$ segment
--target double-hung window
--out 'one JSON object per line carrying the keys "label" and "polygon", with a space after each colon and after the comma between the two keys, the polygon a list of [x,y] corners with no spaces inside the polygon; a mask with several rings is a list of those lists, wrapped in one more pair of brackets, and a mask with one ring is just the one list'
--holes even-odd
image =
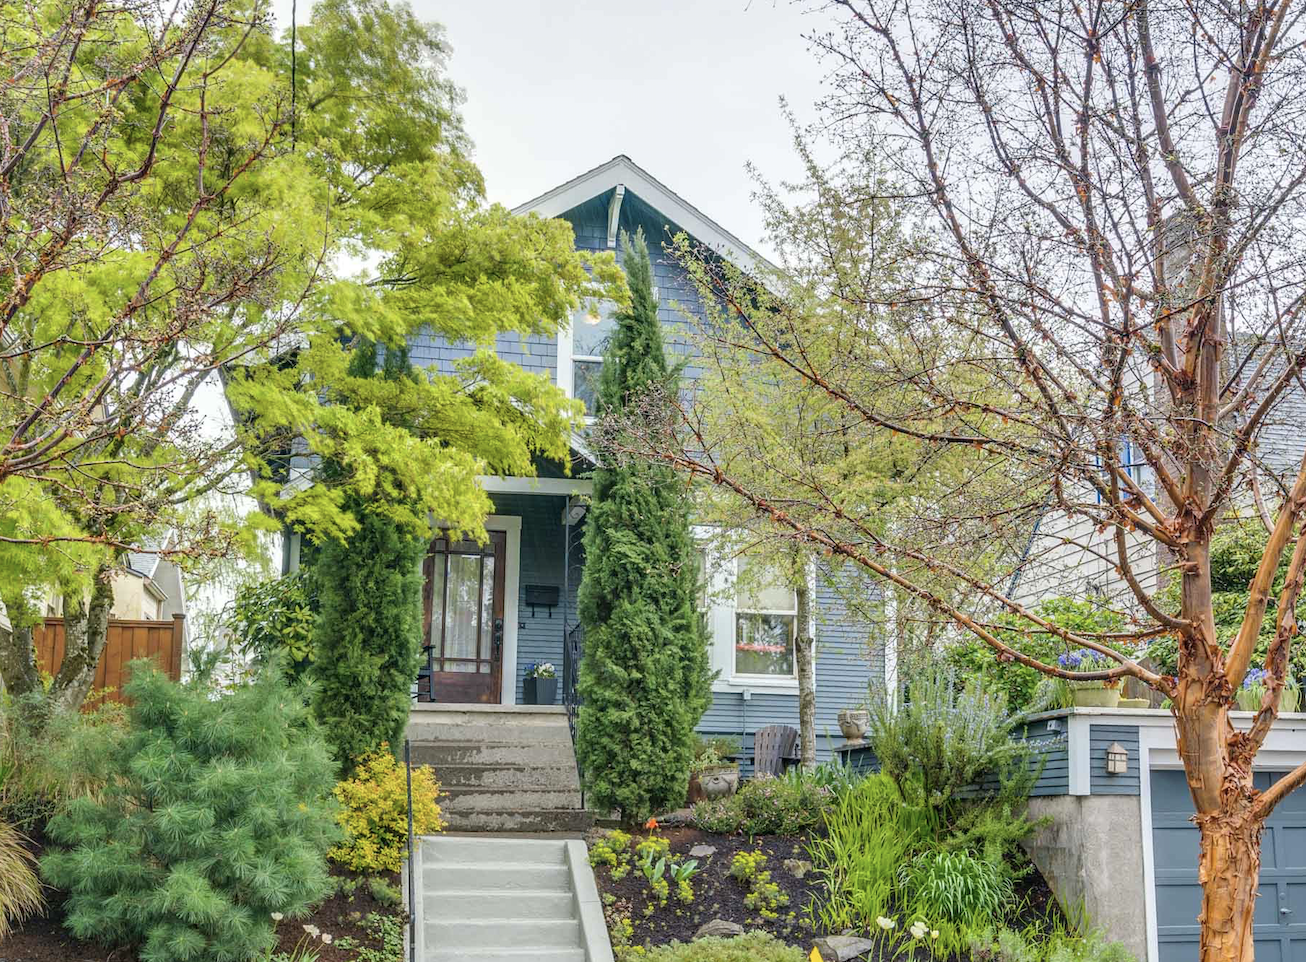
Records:
{"label": "double-hung window", "polygon": [[583,401],[587,415],[593,415],[605,353],[609,342],[616,329],[615,315],[616,303],[609,301],[605,301],[580,310],[572,318],[570,360],[572,382],[570,396]]}
{"label": "double-hung window", "polygon": [[738,556],[715,540],[713,528],[704,527],[695,529],[700,542],[699,562],[704,575],[698,605],[708,627],[711,667],[719,674],[715,685],[718,690],[757,689],[791,691],[796,689],[797,592],[759,555]]}
{"label": "double-hung window", "polygon": [[755,558],[744,557],[738,560],[739,575],[736,590],[733,674],[790,677],[795,675],[794,645],[796,636],[797,608],[796,592],[784,583],[762,562]]}

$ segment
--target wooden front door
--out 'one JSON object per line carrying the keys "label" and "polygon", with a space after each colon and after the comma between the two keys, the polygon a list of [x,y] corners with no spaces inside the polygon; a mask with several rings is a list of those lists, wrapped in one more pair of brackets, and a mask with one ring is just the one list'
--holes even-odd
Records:
{"label": "wooden front door", "polygon": [[419,678],[419,700],[456,703],[499,703],[501,694],[506,533],[492,530],[484,546],[469,541],[453,542],[443,536],[434,540],[425,561],[424,632],[427,647],[427,677]]}

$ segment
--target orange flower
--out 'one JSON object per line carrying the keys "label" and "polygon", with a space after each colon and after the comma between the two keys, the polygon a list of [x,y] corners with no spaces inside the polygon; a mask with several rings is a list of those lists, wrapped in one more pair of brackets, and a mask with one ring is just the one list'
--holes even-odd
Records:
{"label": "orange flower", "polygon": [[645,828],[649,830],[658,830],[658,823],[656,818],[650,818],[645,824]]}

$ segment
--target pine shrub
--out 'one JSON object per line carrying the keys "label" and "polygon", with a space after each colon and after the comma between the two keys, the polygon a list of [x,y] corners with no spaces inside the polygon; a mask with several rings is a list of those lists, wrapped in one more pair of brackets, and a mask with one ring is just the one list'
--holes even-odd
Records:
{"label": "pine shrub", "polygon": [[330,891],[324,854],[339,835],[330,794],[335,771],[320,731],[298,693],[288,687],[278,671],[265,671],[249,684],[216,698],[203,687],[177,685],[143,661],[135,663],[125,691],[132,699],[127,738],[105,747],[104,767],[116,774],[98,797],[75,798],[47,826],[53,845],[40,864],[48,883],[68,893],[65,926],[78,938],[137,948],[141,962],[246,962],[273,945],[272,913],[301,914]]}
{"label": "pine shrub", "polygon": [[[406,851],[407,835],[407,778],[405,769],[397,762],[388,745],[382,745],[380,749],[366,755],[360,760],[353,777],[335,785],[334,794],[341,806],[338,818],[346,838],[329,852],[332,859],[352,869],[368,872],[398,871]],[[439,787],[430,766],[419,766],[412,771],[413,829],[415,834],[430,834],[442,830],[444,825],[437,799]]]}
{"label": "pine shrub", "polygon": [[595,471],[593,497],[584,536],[586,562],[578,595],[579,615],[586,643],[577,683],[583,704],[578,720],[577,747],[589,798],[598,809],[618,810],[629,823],[683,804],[693,755],[693,729],[710,702],[710,685],[705,624],[697,608],[697,554],[690,533],[690,502],[684,485],[670,469],[619,456],[609,437],[627,417],[657,416],[657,399],[675,395],[675,379],[668,369],[652,286],[651,262],[642,234],[632,240],[623,235],[624,262],[632,298],[632,308],[617,313],[617,325],[601,372],[597,414],[606,419],[596,441],[604,466]]}

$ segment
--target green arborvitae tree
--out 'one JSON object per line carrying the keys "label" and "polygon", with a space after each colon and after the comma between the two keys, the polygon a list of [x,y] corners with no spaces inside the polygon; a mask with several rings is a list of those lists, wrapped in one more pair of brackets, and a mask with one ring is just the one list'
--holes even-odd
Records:
{"label": "green arborvitae tree", "polygon": [[[594,472],[594,493],[584,536],[586,564],[579,592],[579,617],[585,633],[585,651],[578,678],[583,707],[579,717],[577,748],[589,796],[598,808],[618,809],[628,822],[681,805],[687,792],[692,730],[711,700],[705,625],[696,605],[699,572],[690,531],[690,502],[685,488],[670,469],[636,461],[615,464],[599,438],[600,457],[609,463]],[[624,261],[633,306],[616,314],[617,328],[604,359],[597,406],[599,414],[616,423],[628,407],[674,391],[675,376],[668,368],[652,285],[651,263],[643,236],[623,237]]]}
{"label": "green arborvitae tree", "polygon": [[246,962],[267,952],[275,940],[272,913],[299,915],[330,892],[325,855],[338,836],[331,793],[335,772],[319,730],[303,702],[278,671],[265,671],[252,683],[215,699],[205,686],[175,684],[141,660],[124,690],[133,699],[127,736],[94,745],[96,767],[115,774],[101,795],[78,798],[48,824],[52,846],[40,863],[46,882],[68,894],[65,926],[79,938],[137,948],[141,962]]}
{"label": "green arborvitae tree", "polygon": [[[423,581],[420,564],[428,543],[399,518],[362,503],[350,505],[359,528],[346,539],[328,538],[311,553],[309,565],[319,607],[313,630],[314,709],[346,774],[363,755],[387,742],[395,751],[401,743],[408,715],[411,685],[417,674],[421,642]],[[404,417],[384,401],[416,377],[403,349],[390,349],[379,367],[375,345],[367,345],[355,351],[349,376],[362,386],[358,393],[392,412],[386,421],[404,427]],[[328,461],[320,473],[328,486],[339,471],[337,464]]]}

